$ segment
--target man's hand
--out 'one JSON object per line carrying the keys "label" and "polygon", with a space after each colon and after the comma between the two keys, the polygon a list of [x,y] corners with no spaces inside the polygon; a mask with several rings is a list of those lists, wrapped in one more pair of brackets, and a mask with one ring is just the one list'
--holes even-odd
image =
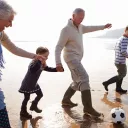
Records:
{"label": "man's hand", "polygon": [[62,64],[57,64],[56,66],[57,72],[64,72],[64,68],[63,68]]}
{"label": "man's hand", "polygon": [[107,27],[108,29],[112,27],[112,24],[109,23],[104,26],[105,30]]}

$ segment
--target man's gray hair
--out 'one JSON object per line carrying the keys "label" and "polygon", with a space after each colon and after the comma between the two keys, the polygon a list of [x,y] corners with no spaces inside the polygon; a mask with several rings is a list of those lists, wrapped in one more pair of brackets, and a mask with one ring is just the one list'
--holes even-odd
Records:
{"label": "man's gray hair", "polygon": [[77,14],[81,12],[85,12],[84,13],[86,12],[81,8],[76,8],[73,12],[73,14]]}
{"label": "man's gray hair", "polygon": [[0,0],[0,19],[7,20],[11,15],[15,15],[16,13],[13,9],[11,5],[9,5],[6,1],[2,0]]}

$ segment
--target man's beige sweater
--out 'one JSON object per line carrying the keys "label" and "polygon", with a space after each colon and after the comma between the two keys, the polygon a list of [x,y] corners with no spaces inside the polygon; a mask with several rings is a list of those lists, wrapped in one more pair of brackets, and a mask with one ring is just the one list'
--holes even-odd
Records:
{"label": "man's beige sweater", "polygon": [[64,47],[64,58],[65,62],[68,62],[72,60],[77,60],[81,61],[81,60],[83,56],[84,51],[83,46],[83,34],[86,33],[104,29],[104,26],[85,26],[81,24],[78,27],[78,28],[74,25],[72,20],[71,19],[67,22],[69,23],[61,30],[61,34],[60,35],[59,40],[56,46],[55,53],[56,64],[60,64],[61,62],[61,52],[63,49]]}

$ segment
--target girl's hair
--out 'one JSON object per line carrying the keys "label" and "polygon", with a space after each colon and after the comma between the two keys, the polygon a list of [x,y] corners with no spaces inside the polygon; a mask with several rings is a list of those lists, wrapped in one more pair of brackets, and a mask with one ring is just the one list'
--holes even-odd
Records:
{"label": "girl's hair", "polygon": [[49,50],[45,47],[38,47],[36,51],[36,54],[43,54],[47,52],[49,52]]}

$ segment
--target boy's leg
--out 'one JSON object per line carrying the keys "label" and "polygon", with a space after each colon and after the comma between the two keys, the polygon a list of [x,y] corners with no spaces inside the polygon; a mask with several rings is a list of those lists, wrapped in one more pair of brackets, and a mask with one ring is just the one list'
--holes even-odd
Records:
{"label": "boy's leg", "polygon": [[37,107],[38,103],[43,96],[42,90],[40,88],[37,92],[36,90],[36,95],[37,95],[35,99],[34,100],[33,102],[32,100],[32,106],[31,104],[30,110],[32,110],[33,112],[33,110],[38,113],[41,113],[43,111],[41,110]]}
{"label": "boy's leg", "polygon": [[118,70],[117,69],[118,73],[118,81],[116,83],[116,91],[120,93],[127,93],[127,90],[122,89],[121,85],[122,87],[123,78],[126,76],[127,72],[127,68],[126,64],[120,64],[116,65],[116,66]]}
{"label": "boy's leg", "polygon": [[20,116],[28,118],[32,118],[32,114],[31,116],[27,111],[27,104],[30,98],[30,94],[28,93],[29,94],[25,93],[24,94],[24,99],[22,103],[21,109]]}
{"label": "boy's leg", "polygon": [[108,85],[116,82],[116,90],[117,92],[126,93],[127,91],[128,90],[124,90],[121,88],[123,79],[126,75],[127,73],[127,68],[126,64],[115,64],[115,65],[117,68],[118,75],[113,77],[107,81],[103,82],[102,84],[103,84],[106,91],[108,91]]}
{"label": "boy's leg", "polygon": [[4,102],[4,97],[5,99],[3,91],[0,89],[0,128],[2,127],[3,128],[7,127],[5,128],[11,128],[8,116],[8,112],[7,112],[5,103]]}
{"label": "boy's leg", "polygon": [[106,81],[102,83],[106,91],[108,91],[108,87],[109,85],[118,81],[118,76],[119,75],[115,76]]}

